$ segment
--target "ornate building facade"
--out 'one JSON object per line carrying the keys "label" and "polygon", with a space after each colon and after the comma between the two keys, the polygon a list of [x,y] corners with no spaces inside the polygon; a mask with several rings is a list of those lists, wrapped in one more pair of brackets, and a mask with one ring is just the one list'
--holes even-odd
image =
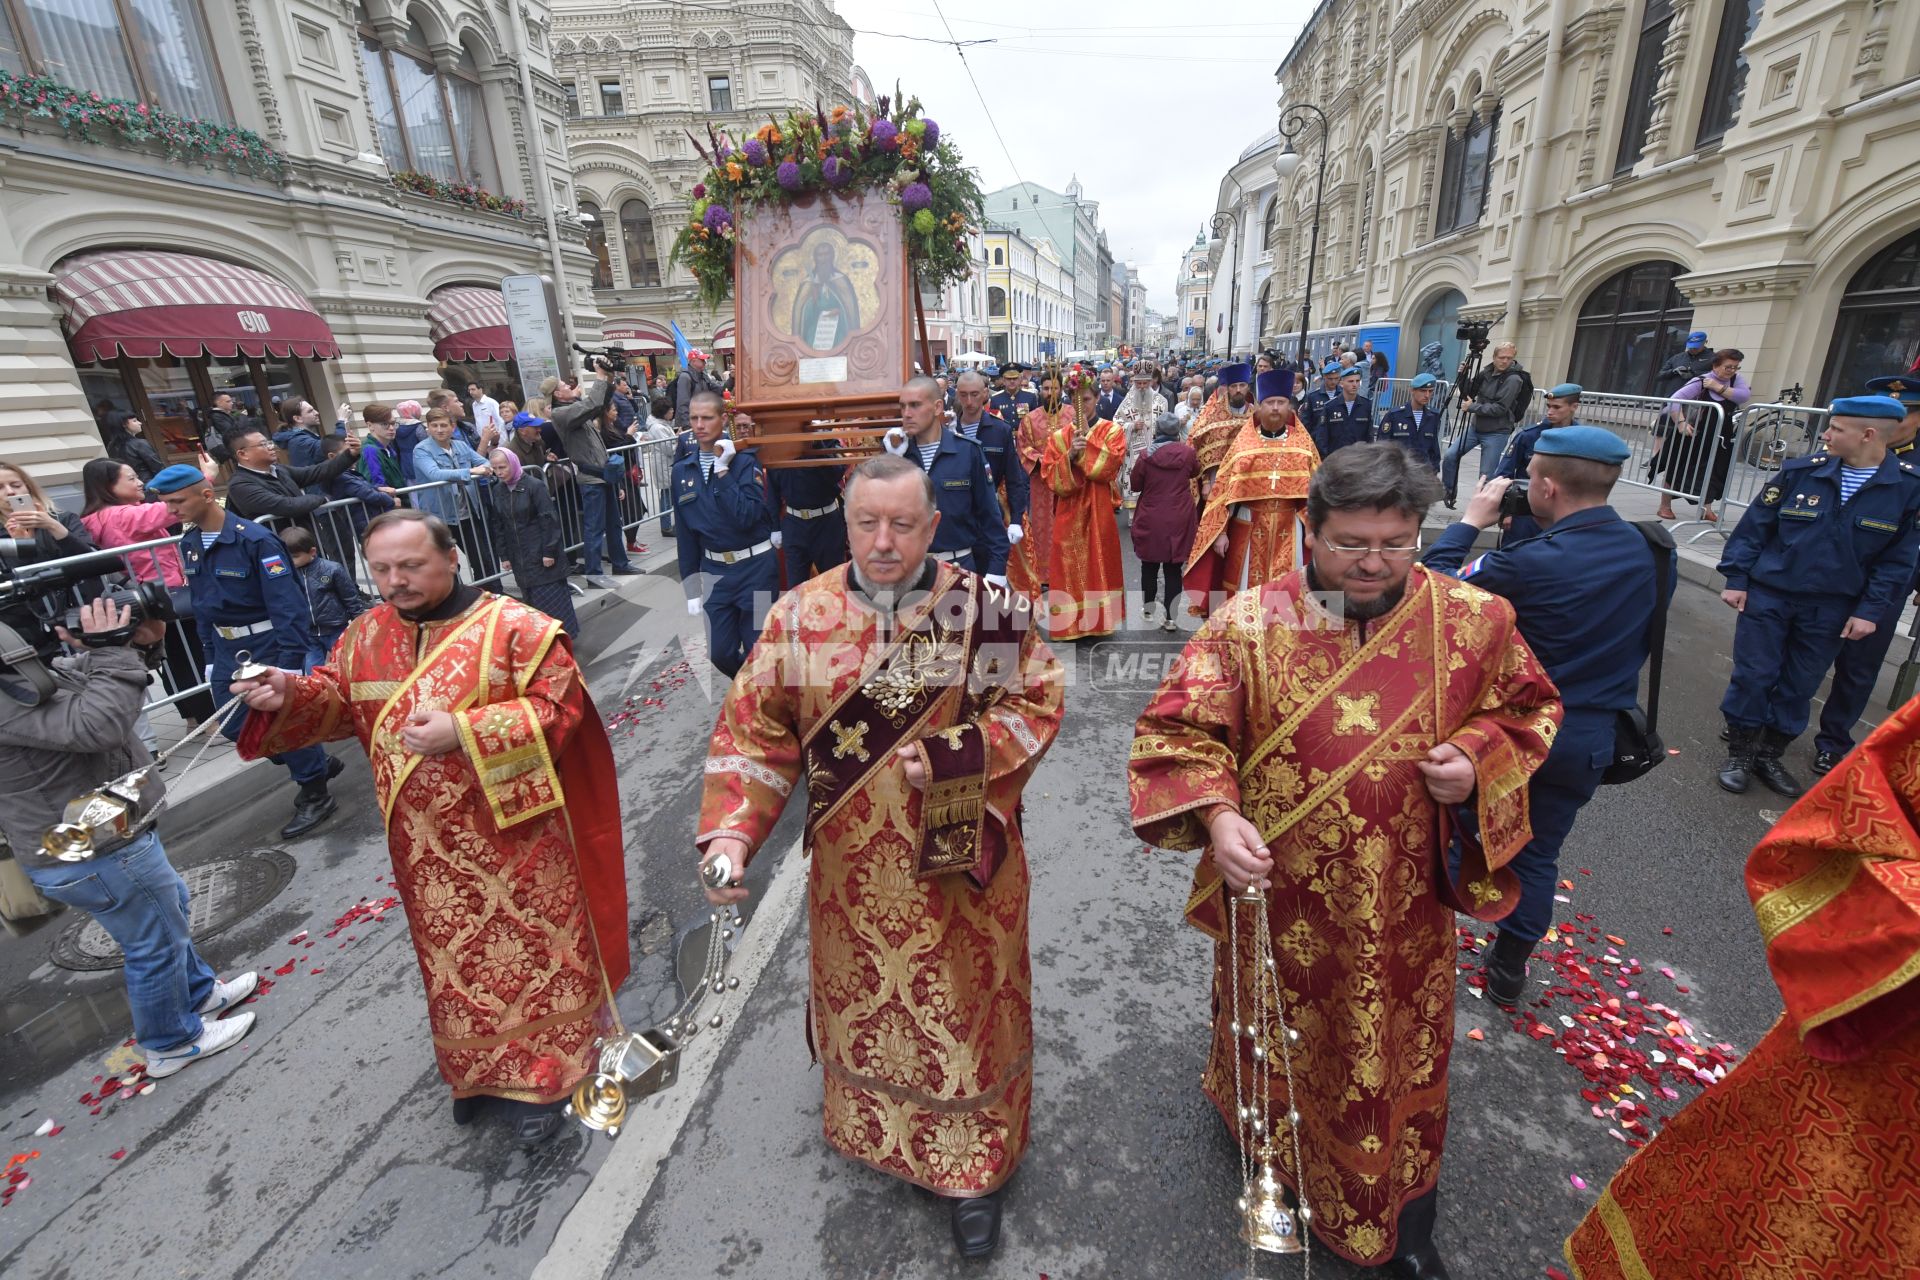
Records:
{"label": "ornate building facade", "polygon": [[706,167],[691,139],[705,139],[709,127],[737,137],[796,107],[834,106],[872,95],[865,76],[852,65],[852,32],[827,0],[778,0],[733,7],[678,0],[651,3],[554,0],[554,66],[569,107],[568,148],[579,191],[580,213],[594,257],[594,285],[609,337],[670,367],[673,324],[696,346],[717,348],[725,360],[734,343],[731,308],[712,311],[700,304],[692,275],[670,263],[670,247],[692,204],[691,190]]}
{"label": "ornate building facade", "polygon": [[1694,328],[1747,354],[1746,371],[1763,396],[1796,383],[1820,397],[1856,388],[1863,377],[1909,367],[1920,354],[1920,9],[1871,0],[1761,4],[1760,0],[1622,0],[1590,6],[1540,0],[1505,9],[1444,0],[1326,0],[1279,68],[1282,103],[1310,103],[1328,114],[1329,131],[1312,122],[1292,140],[1305,161],[1282,183],[1272,169],[1284,141],[1271,130],[1222,179],[1216,207],[1237,214],[1240,234],[1221,237],[1210,316],[1221,320],[1238,282],[1237,345],[1244,351],[1298,328],[1321,157],[1326,161],[1311,326],[1398,322],[1403,357],[1425,342],[1442,340],[1448,369],[1458,357],[1452,333],[1458,318],[1492,320],[1540,380],[1568,379],[1618,392],[1651,392],[1659,361]]}
{"label": "ornate building facade", "polygon": [[559,82],[551,75],[545,2],[516,4],[517,21],[484,0],[104,0],[84,6],[0,3],[0,97],[10,129],[0,141],[0,345],[14,358],[0,363],[0,455],[65,494],[86,460],[101,454],[100,422],[118,411],[137,414],[161,452],[188,459],[216,394],[232,394],[242,414],[270,415],[276,399],[311,398],[329,416],[338,403],[407,398],[477,378],[497,394],[521,396],[499,283],[505,274],[540,274],[556,279],[562,336],[592,341],[599,334],[584,236],[568,217],[574,204]]}

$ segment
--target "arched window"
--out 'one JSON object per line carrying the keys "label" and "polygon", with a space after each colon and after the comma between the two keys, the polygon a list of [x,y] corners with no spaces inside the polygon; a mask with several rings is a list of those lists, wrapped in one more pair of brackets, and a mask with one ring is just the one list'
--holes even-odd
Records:
{"label": "arched window", "polygon": [[988,313],[991,318],[1007,318],[1007,293],[1004,288],[997,286],[990,286],[987,291],[988,297]]}
{"label": "arched window", "polygon": [[1692,307],[1672,282],[1687,270],[1678,263],[1658,260],[1640,263],[1620,271],[1597,286],[1581,306],[1569,366],[1571,380],[1591,389],[1650,396],[1660,390],[1654,375],[1669,355],[1683,348],[1692,320]]}
{"label": "arched window", "polygon": [[621,204],[619,217],[623,251],[626,259],[629,288],[660,286],[661,272],[650,209],[644,200],[633,198]]}
{"label": "arched window", "polygon": [[84,92],[148,103],[194,119],[225,121],[231,118],[200,0],[26,0],[0,4],[0,66],[16,74],[45,75]]}
{"label": "arched window", "polygon": [[1273,285],[1270,278],[1261,288],[1257,298],[1256,309],[1256,339],[1263,343],[1269,335]]}
{"label": "arched window", "polygon": [[995,248],[993,252],[993,265],[998,266],[1004,265],[1004,251],[1000,248]]}
{"label": "arched window", "polygon": [[1742,49],[1753,33],[1761,14],[1762,0],[1725,0],[1696,143],[1703,146],[1722,137],[1738,118],[1748,68]]}
{"label": "arched window", "polygon": [[374,122],[381,152],[391,170],[418,172],[445,181],[498,190],[499,179],[476,61],[464,44],[451,73],[437,69],[425,31],[417,20],[411,20],[399,46],[384,48],[373,26],[362,23],[359,33]]}
{"label": "arched window", "polygon": [[604,216],[598,207],[591,203],[583,202],[580,206],[580,213],[586,221],[585,228],[589,251],[593,254],[595,260],[593,283],[594,289],[611,289],[614,283]]}
{"label": "arched window", "polygon": [[1367,264],[1373,221],[1375,172],[1370,158],[1364,167],[1361,182],[1361,200],[1355,258],[1363,267]]}
{"label": "arched window", "polygon": [[1629,171],[1642,157],[1651,120],[1652,102],[1673,17],[1672,0],[1646,0],[1636,48],[1634,66],[1626,97],[1626,112],[1616,157],[1615,174]]}
{"label": "arched window", "polygon": [[1920,229],[1877,254],[1855,273],[1843,295],[1820,399],[1857,392],[1867,378],[1910,369],[1920,357]]}
{"label": "arched window", "polygon": [[1278,221],[1278,211],[1280,207],[1280,199],[1277,194],[1268,206],[1264,217],[1261,243],[1263,250],[1272,251],[1274,244]]}
{"label": "arched window", "polygon": [[1419,349],[1414,355],[1415,372],[1429,372],[1440,378],[1451,381],[1456,374],[1464,346],[1456,336],[1460,308],[1465,304],[1465,296],[1457,290],[1449,290],[1433,300],[1423,314],[1419,328]]}
{"label": "arched window", "polygon": [[1439,198],[1436,206],[1434,235],[1438,236],[1477,224],[1484,211],[1492,173],[1499,114],[1496,106],[1486,118],[1474,114],[1457,136],[1449,132],[1445,146]]}

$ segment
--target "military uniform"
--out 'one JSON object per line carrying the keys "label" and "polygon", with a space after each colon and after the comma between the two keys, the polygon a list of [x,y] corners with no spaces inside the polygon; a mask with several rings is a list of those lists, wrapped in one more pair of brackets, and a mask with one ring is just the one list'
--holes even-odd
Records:
{"label": "military uniform", "polygon": [[795,585],[846,561],[848,553],[847,530],[841,492],[845,468],[840,466],[808,466],[770,469],[766,472],[772,500],[782,508],[780,519],[781,544],[789,585]]}
{"label": "military uniform", "polygon": [[[1915,573],[1883,619],[1876,619],[1876,630],[1867,637],[1843,642],[1835,660],[1827,696],[1818,724],[1814,773],[1823,774],[1854,746],[1853,730],[1866,709],[1908,601],[1920,587],[1920,572]],[[1866,384],[1868,391],[1888,395],[1901,401],[1910,417],[1920,411],[1920,377],[1892,376],[1872,379]],[[1920,464],[1913,439],[1891,450],[1904,462]]]}
{"label": "military uniform", "polygon": [[758,460],[751,454],[735,453],[724,472],[698,450],[676,461],[672,470],[678,563],[682,581],[692,587],[708,620],[710,662],[729,678],[736,674],[759,635],[763,614],[758,606],[769,605],[779,590],[778,564],[772,539],[775,523]]}
{"label": "military uniform", "polygon": [[906,455],[929,472],[941,518],[929,553],[935,558],[952,562],[968,570],[1004,580],[1010,544],[993,482],[981,446],[952,430],[944,430],[930,452],[909,440]]}
{"label": "military uniform", "polygon": [[[1727,544],[1719,567],[1729,589],[1748,593],[1736,627],[1733,650],[1734,670],[1721,705],[1734,749],[1720,780],[1730,790],[1743,791],[1748,768],[1777,790],[1784,789],[1768,776],[1786,746],[1806,727],[1812,695],[1843,644],[1841,633],[1849,617],[1884,621],[1913,579],[1920,540],[1920,469],[1889,452],[1848,502],[1841,503],[1841,459],[1823,451],[1790,461],[1745,513]],[[1862,402],[1879,399],[1900,416],[1898,403],[1880,396],[1835,401],[1835,416],[1883,416]],[[1798,794],[1796,783],[1783,793]]]}
{"label": "military uniform", "polygon": [[[1438,474],[1440,463],[1439,440],[1441,413],[1431,405],[1417,414],[1409,402],[1388,412],[1374,432],[1376,440],[1395,442]],[[1417,390],[1435,385],[1437,381],[1432,375],[1423,373],[1413,379],[1410,389]]]}
{"label": "military uniform", "polygon": [[[1606,504],[1567,515],[1536,536],[1484,554],[1464,564],[1479,530],[1461,521],[1447,527],[1423,560],[1427,567],[1449,573],[1508,599],[1514,606],[1520,632],[1558,687],[1565,715],[1546,761],[1528,782],[1532,838],[1511,864],[1521,883],[1520,905],[1500,923],[1502,955],[1516,971],[1552,921],[1558,855],[1580,809],[1592,798],[1613,758],[1616,715],[1637,705],[1641,670],[1649,656],[1650,626],[1656,610],[1667,609],[1676,577],[1671,541],[1655,554],[1643,534]],[[1600,428],[1568,427],[1545,434],[1541,451],[1619,465],[1627,459],[1626,445]],[[1668,560],[1666,596],[1656,600],[1656,554]]]}
{"label": "military uniform", "polygon": [[1024,525],[1030,499],[1030,477],[1016,454],[1013,428],[1004,420],[992,414],[984,414],[978,424],[958,424],[955,429],[962,437],[971,440],[979,446],[995,489],[1001,492],[1007,521],[1013,525]]}
{"label": "military uniform", "polygon": [[[1325,385],[1323,377],[1323,384],[1305,393],[1299,403],[1298,416],[1318,444],[1320,437],[1320,416],[1328,402],[1340,398],[1337,383],[1330,387]],[[1340,368],[1336,364],[1323,370],[1324,377],[1337,377]]]}
{"label": "military uniform", "polygon": [[1343,395],[1337,394],[1321,403],[1310,431],[1323,459],[1348,445],[1366,443],[1371,439],[1373,424],[1373,403],[1365,397],[1357,397],[1349,402]]}

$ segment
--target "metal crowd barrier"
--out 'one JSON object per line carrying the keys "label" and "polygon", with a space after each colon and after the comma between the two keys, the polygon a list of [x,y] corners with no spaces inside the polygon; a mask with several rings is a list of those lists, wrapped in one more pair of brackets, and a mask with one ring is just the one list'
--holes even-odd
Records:
{"label": "metal crowd barrier", "polygon": [[[1737,523],[1736,508],[1742,511],[1761,495],[1787,461],[1816,451],[1829,416],[1828,409],[1796,404],[1751,401],[1736,414],[1730,465],[1722,499],[1726,507],[1717,530],[1724,535]],[[1692,542],[1717,529],[1711,526],[1693,537]]]}
{"label": "metal crowd barrier", "polygon": [[[1461,411],[1460,395],[1449,394],[1444,401],[1446,408],[1442,423],[1441,451],[1443,455],[1455,445],[1464,434],[1470,417]],[[1516,429],[1540,420],[1544,415],[1545,391],[1535,387],[1526,410]],[[1451,393],[1455,386],[1450,383],[1440,383]],[[1435,403],[1442,403],[1441,395],[1436,392]]]}
{"label": "metal crowd barrier", "polygon": [[[1732,430],[1720,405],[1709,401],[1683,401],[1607,392],[1584,391],[1576,420],[1584,424],[1608,427],[1629,446],[1630,455],[1622,470],[1620,482],[1700,505],[1717,502],[1730,479],[1729,466],[1732,459]],[[1681,520],[1678,527],[1703,521]]]}
{"label": "metal crowd barrier", "polygon": [[[1411,379],[1399,378],[1380,378],[1375,381],[1373,398],[1374,418],[1376,426],[1389,413],[1408,404],[1411,390]],[[1433,394],[1429,404],[1435,406],[1449,402],[1452,384],[1444,379],[1433,384]]]}

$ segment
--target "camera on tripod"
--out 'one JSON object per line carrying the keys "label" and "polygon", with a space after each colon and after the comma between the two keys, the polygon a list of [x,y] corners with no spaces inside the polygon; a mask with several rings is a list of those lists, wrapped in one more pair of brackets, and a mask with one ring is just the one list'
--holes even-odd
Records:
{"label": "camera on tripod", "polygon": [[622,349],[610,346],[594,349],[576,343],[571,345],[574,351],[587,357],[589,369],[597,362],[610,374],[624,374],[629,368],[627,353]]}
{"label": "camera on tripod", "polygon": [[[69,604],[71,589],[109,574],[121,573],[125,566],[118,553],[104,552],[45,565],[19,564],[20,557],[30,551],[33,544],[0,539],[0,668],[18,668],[24,663],[49,661],[63,650],[55,627],[64,626],[73,636],[81,635],[80,605]],[[90,632],[85,639],[92,648],[129,644],[135,630],[146,620],[172,621],[178,616],[166,587],[158,581],[112,587],[98,594],[112,604],[128,608],[128,623],[110,632]]]}
{"label": "camera on tripod", "polygon": [[1483,351],[1489,345],[1492,321],[1481,320],[1475,321],[1462,320],[1457,323],[1456,338],[1468,344],[1470,350],[1475,353]]}

